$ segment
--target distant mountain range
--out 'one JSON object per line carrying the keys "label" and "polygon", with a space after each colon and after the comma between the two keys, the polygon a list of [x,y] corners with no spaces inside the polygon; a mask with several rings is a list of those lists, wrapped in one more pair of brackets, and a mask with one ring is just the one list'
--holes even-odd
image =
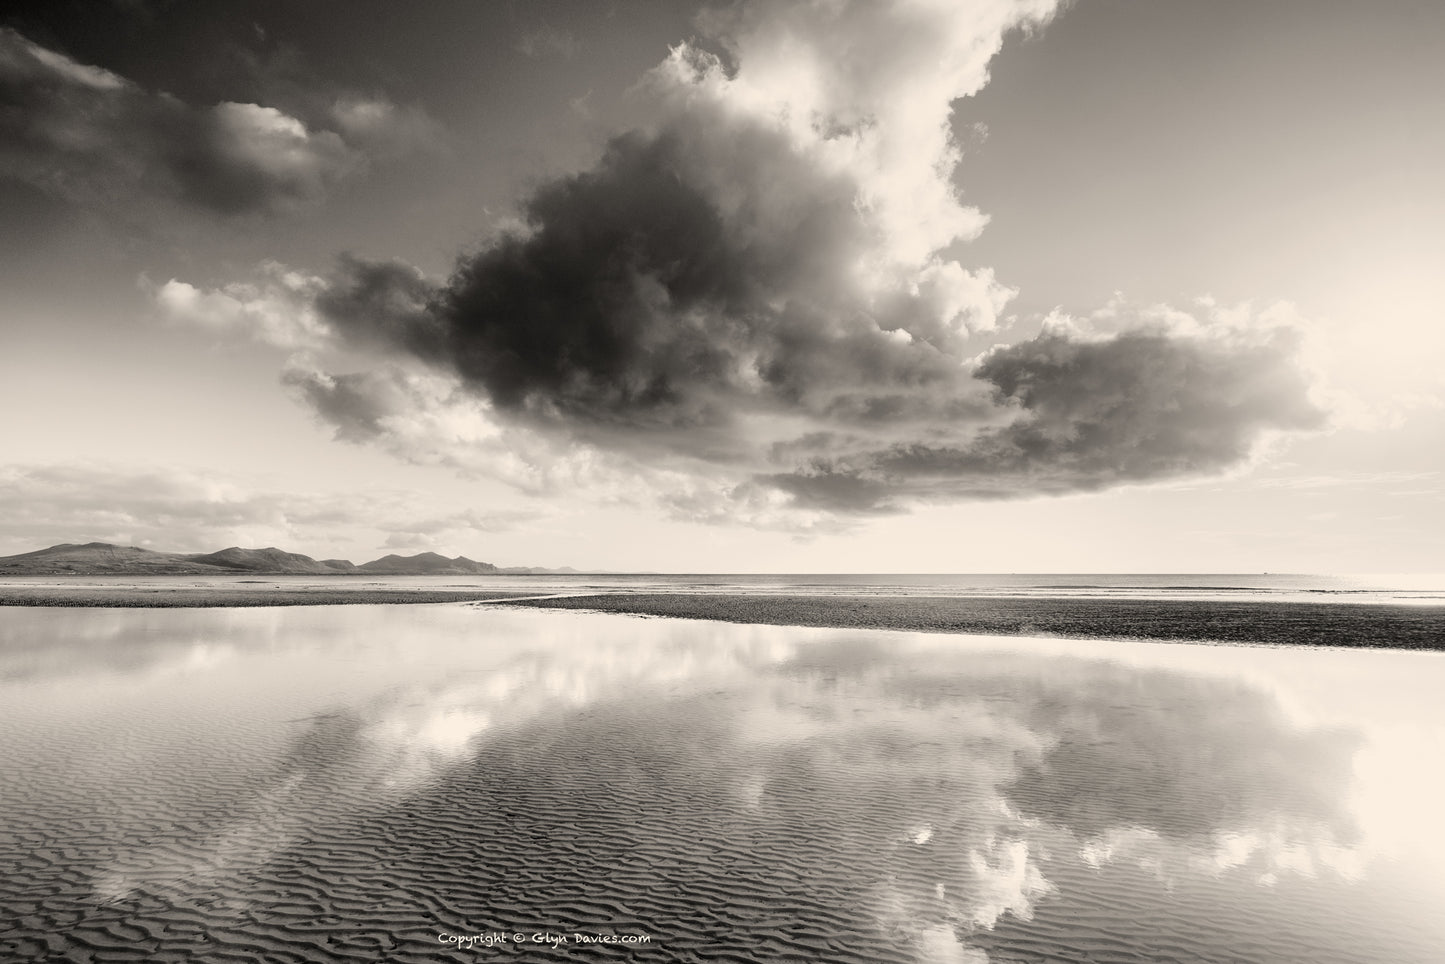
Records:
{"label": "distant mountain range", "polygon": [[63,544],[23,554],[0,557],[0,575],[90,574],[95,575],[193,575],[214,574],[410,575],[568,574],[578,570],[529,567],[500,568],[490,563],[474,561],[463,556],[448,558],[430,551],[407,557],[393,554],[359,565],[340,559],[320,560],[275,548],[253,549],[233,547],[206,554],[179,554],[97,542],[82,544]]}

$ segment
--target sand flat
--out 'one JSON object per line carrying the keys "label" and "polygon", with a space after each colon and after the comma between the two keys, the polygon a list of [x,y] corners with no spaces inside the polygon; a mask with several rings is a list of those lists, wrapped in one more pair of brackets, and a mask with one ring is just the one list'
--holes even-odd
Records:
{"label": "sand flat", "polygon": [[1017,590],[953,588],[945,593],[933,583],[884,583],[864,589],[841,580],[799,586],[782,581],[732,585],[727,578],[608,577],[355,580],[347,577],[270,579],[82,578],[0,580],[0,606],[136,608],[196,608],[468,602],[774,625],[1009,635],[1055,635],[1076,638],[1139,639],[1445,650],[1445,605],[1428,596],[1405,597],[1408,603],[1386,594],[1262,592],[1255,588],[1130,587],[1126,596],[1116,588],[1040,585]]}
{"label": "sand flat", "polygon": [[1220,641],[1242,643],[1445,649],[1445,606],[1425,606],[1161,599],[1025,598],[897,595],[629,592],[527,600],[515,604],[535,608],[564,609],[779,625],[1009,635],[1055,635],[1084,638]]}

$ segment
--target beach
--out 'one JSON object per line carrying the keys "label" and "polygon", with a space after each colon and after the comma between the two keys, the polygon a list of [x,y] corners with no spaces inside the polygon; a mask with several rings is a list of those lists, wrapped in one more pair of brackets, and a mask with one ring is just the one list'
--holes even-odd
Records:
{"label": "beach", "polygon": [[1445,649],[1445,607],[1184,600],[1005,598],[926,596],[681,593],[620,593],[607,595],[537,598],[511,604],[536,608],[573,609],[652,616],[777,625],[1002,635],[1052,635],[1077,638],[1209,641],[1235,643]]}
{"label": "beach", "polygon": [[465,602],[772,625],[954,633],[1414,649],[1445,649],[1445,605],[1431,594],[1299,589],[1281,581],[1265,591],[1255,585],[1215,587],[1216,577],[1176,586],[1053,585],[1047,579],[1017,580],[1018,586],[984,586],[960,576],[952,586],[937,579],[913,582],[902,579],[865,586],[850,576],[739,582],[736,577],[695,577],[671,581],[663,577],[607,578],[580,576],[540,580],[523,578],[407,580],[218,578],[201,581],[175,577],[41,578],[0,580],[0,606],[136,608],[418,604]]}
{"label": "beach", "polygon": [[1445,3],[1125,3],[1120,0],[684,0],[674,3],[119,1],[21,4],[0,18],[0,278],[0,409],[0,964],[1441,964],[1445,957],[1445,387],[1444,264]]}
{"label": "beach", "polygon": [[[361,961],[528,960],[954,962],[1166,960],[1364,964],[1385,960],[1430,964],[1445,935],[1433,910],[1445,894],[1445,846],[1435,813],[1445,657],[1403,644],[1438,627],[1438,607],[1233,601],[935,596],[927,585],[862,594],[846,586],[626,593],[614,585],[519,584],[486,600],[423,602],[436,586],[389,587],[415,606],[366,603],[378,585],[339,589],[258,581],[228,591],[281,605],[116,605],[116,584],[99,605],[0,606],[1,800],[0,958],[18,961]],[[1164,636],[1190,622],[1226,634],[1370,633],[1387,647],[1224,644]],[[290,605],[316,591],[346,594],[355,605]],[[153,584],[153,600],[184,598]]]}

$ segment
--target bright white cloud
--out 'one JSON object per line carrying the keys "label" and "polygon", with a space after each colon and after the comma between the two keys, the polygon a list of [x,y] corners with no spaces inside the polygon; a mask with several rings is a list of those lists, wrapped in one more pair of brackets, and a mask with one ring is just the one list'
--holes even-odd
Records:
{"label": "bright white cloud", "polygon": [[315,299],[327,289],[324,279],[294,271],[274,262],[265,262],[258,269],[255,280],[230,282],[218,288],[203,289],[175,278],[158,285],[143,276],[140,285],[152,298],[162,319],[173,324],[193,327],[214,333],[238,336],[283,349],[316,349],[331,344],[331,329],[315,307]]}

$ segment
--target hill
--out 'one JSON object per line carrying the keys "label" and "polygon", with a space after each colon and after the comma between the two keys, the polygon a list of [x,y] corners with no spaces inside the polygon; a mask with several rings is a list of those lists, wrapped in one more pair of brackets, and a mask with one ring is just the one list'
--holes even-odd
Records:
{"label": "hill", "polygon": [[372,574],[401,575],[439,575],[462,574],[477,575],[498,574],[498,568],[492,564],[473,561],[461,555],[451,560],[435,552],[424,552],[413,556],[403,556],[392,554],[356,567],[357,572]]}
{"label": "hill", "polygon": [[[277,575],[298,574],[331,575],[492,575],[523,570],[502,570],[494,565],[460,556],[451,559],[430,551],[411,556],[391,555],[357,566],[344,559],[317,560],[312,557],[275,548],[253,549],[233,547],[206,554],[180,554],[98,542],[63,545],[0,558],[0,575],[88,574],[93,575],[212,575],[244,573]],[[536,568],[526,572],[544,572]]]}
{"label": "hill", "polygon": [[231,547],[214,553],[187,557],[191,562],[233,570],[260,573],[285,574],[334,574],[338,569],[304,555],[285,551],[272,547],[261,549],[246,549],[238,547]]}
{"label": "hill", "polygon": [[63,573],[86,574],[200,574],[217,572],[217,567],[192,561],[187,555],[160,552],[134,547],[93,542],[84,544],[62,544],[31,552],[0,558],[0,574],[21,575]]}

